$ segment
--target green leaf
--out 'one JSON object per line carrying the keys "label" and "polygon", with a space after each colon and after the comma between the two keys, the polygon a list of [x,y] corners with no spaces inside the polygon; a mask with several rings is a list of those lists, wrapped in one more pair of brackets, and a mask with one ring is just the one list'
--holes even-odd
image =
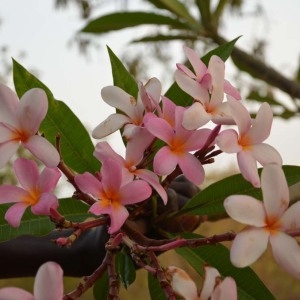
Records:
{"label": "green leaf", "polygon": [[148,2],[149,2],[156,6],[157,8],[164,9],[175,14],[178,17],[182,18],[188,22],[192,24],[198,23],[197,22],[189,12],[186,6],[181,2],[177,0],[148,0]]}
{"label": "green leaf", "polygon": [[162,289],[157,279],[153,277],[153,275],[148,272],[148,287],[150,295],[151,300],[167,300],[167,298]]}
{"label": "green leaf", "polygon": [[110,59],[112,70],[114,85],[117,86],[125,91],[129,94],[135,97],[137,97],[138,91],[138,86],[136,81],[135,80],[120,60],[109,47],[107,47]]}
{"label": "green leaf", "polygon": [[[0,241],[2,242],[16,237],[22,235],[33,235],[38,236],[43,235],[48,233],[54,229],[54,224],[50,220],[48,216],[40,216],[32,214],[30,209],[26,209],[26,210],[22,218],[21,225],[17,228],[13,228],[5,221],[4,216],[7,210],[12,204],[2,204],[0,207]],[[91,216],[91,215],[87,213],[89,207],[85,204],[78,200],[70,198],[59,199],[59,206],[58,210],[67,220],[76,221],[82,221]]]}
{"label": "green leaf", "polygon": [[105,271],[100,278],[100,279],[97,280],[93,287],[93,295],[95,300],[99,300],[108,299],[108,294],[109,280],[107,271]]}
{"label": "green leaf", "polygon": [[161,34],[157,34],[157,35],[146,36],[142,38],[132,40],[131,42],[133,43],[148,42],[164,42],[177,40],[182,41],[186,40],[189,41],[194,41],[198,40],[198,38],[195,34],[195,36],[184,34],[177,34],[169,35],[171,34],[165,35]]}
{"label": "green leaf", "polygon": [[[188,247],[184,248],[177,248],[176,252],[187,260],[188,263],[203,277],[203,268],[206,263],[218,269],[218,270],[223,277],[230,276],[234,278],[237,284],[238,290],[238,300],[254,300],[259,299],[270,300],[275,298],[263,283],[252,269],[248,267],[244,268],[237,268],[232,265],[230,261],[229,250],[224,246],[220,244],[212,245],[203,246],[193,249]],[[201,236],[196,234],[183,234],[183,238],[201,238]]]}
{"label": "green leaf", "polygon": [[235,44],[237,41],[241,36],[239,36],[231,41],[223,44],[220,46],[210,51],[200,59],[207,65],[211,57],[211,56],[215,55],[218,56],[225,62],[230,56]]}
{"label": "green leaf", "polygon": [[[262,194],[261,189],[254,188],[251,184],[243,178],[241,174],[237,174],[226,178],[212,184],[197,194],[180,210],[179,214],[186,213],[197,215],[217,215],[224,214],[225,210],[223,204],[225,198],[231,195],[241,194],[242,195],[248,195],[261,200],[262,198]],[[288,186],[290,186],[300,181],[300,167],[296,166],[289,166],[287,165],[282,167],[285,174],[287,180]],[[258,170],[261,172],[262,168]]]}
{"label": "green leaf", "polygon": [[116,257],[116,269],[121,281],[124,285],[126,289],[135,281],[136,275],[136,271],[135,266],[129,254],[123,252],[119,252]]}
{"label": "green leaf", "polygon": [[166,25],[176,29],[188,29],[189,27],[185,24],[174,18],[167,16],[154,13],[144,12],[120,12],[118,13],[114,13],[102,16],[96,19],[91,21],[83,28],[79,31],[86,33],[101,34],[105,34],[111,31],[119,30],[132,27],[143,25]]}
{"label": "green leaf", "polygon": [[48,110],[47,115],[40,127],[40,130],[51,143],[55,145],[55,138],[58,133],[60,134],[61,150],[64,162],[75,171],[81,173],[85,171],[95,172],[99,170],[100,166],[100,162],[94,158],[93,154],[94,148],[88,132],[77,117],[64,102],[55,100],[49,88],[17,62],[13,59],[13,72],[15,88],[18,95],[20,98],[27,90],[34,88],[40,88],[44,90],[48,97]]}

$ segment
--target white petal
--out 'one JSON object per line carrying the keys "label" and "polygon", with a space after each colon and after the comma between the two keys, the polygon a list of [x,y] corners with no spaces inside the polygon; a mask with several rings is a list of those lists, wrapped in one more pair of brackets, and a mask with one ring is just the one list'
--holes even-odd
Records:
{"label": "white petal", "polygon": [[209,122],[211,119],[211,115],[207,113],[204,107],[201,103],[197,102],[194,102],[190,107],[186,109],[183,115],[183,120],[182,125],[185,129],[192,130],[197,129]]}
{"label": "white petal", "polygon": [[219,284],[218,284],[213,293],[211,300],[236,300],[237,298],[237,289],[236,284],[233,278],[229,277],[227,277]]}
{"label": "white petal", "polygon": [[258,227],[262,227],[265,226],[265,220],[266,216],[263,204],[262,202],[250,196],[244,195],[234,195],[225,199],[224,203],[224,207],[229,216],[233,219],[241,223]]}
{"label": "white petal", "polygon": [[284,228],[286,230],[292,230],[299,229],[300,227],[300,217],[299,219],[300,213],[300,201],[298,201],[298,202],[292,205],[285,211],[280,220],[280,223],[283,229]]}
{"label": "white petal", "polygon": [[287,183],[283,172],[281,167],[275,164],[268,164],[263,169],[261,178],[262,184],[262,189],[264,204],[268,217],[275,218],[275,217],[279,218],[284,212],[287,208],[289,204],[289,192]]}
{"label": "white petal", "polygon": [[206,300],[210,299],[211,296],[216,285],[216,280],[221,277],[220,274],[217,269],[212,267],[207,266],[203,269],[205,269],[205,275],[202,287],[200,294],[200,299],[202,300]]}
{"label": "white petal", "polygon": [[282,160],[281,156],[277,150],[271,146],[267,144],[263,143],[259,144],[257,144],[252,146],[252,150],[251,150],[255,159],[263,166],[267,164],[275,164],[282,165]]}
{"label": "white petal", "polygon": [[3,122],[16,126],[18,125],[16,114],[19,103],[19,100],[16,94],[8,87],[3,84],[0,83],[0,121]]}
{"label": "white petal", "polygon": [[278,232],[270,236],[270,241],[272,248],[273,255],[276,262],[286,271],[298,279],[300,279],[300,248],[298,243],[296,239],[282,232]]}
{"label": "white petal", "polygon": [[121,114],[111,114],[108,118],[99,124],[92,132],[92,137],[96,139],[100,139],[105,137],[111,134],[121,128],[124,124],[129,123],[131,123],[131,119],[126,116]]}
{"label": "white petal", "polygon": [[238,233],[233,242],[231,247],[230,254],[230,258],[232,263],[237,267],[245,267],[250,265],[256,261],[262,254],[266,250],[268,242],[269,235],[270,235],[268,231],[264,229],[260,228],[251,227],[247,227],[239,233]]}

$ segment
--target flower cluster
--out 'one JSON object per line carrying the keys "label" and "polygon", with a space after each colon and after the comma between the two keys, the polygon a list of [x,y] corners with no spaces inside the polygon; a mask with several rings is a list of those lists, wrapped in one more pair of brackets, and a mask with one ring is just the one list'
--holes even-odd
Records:
{"label": "flower cluster", "polygon": [[[93,156],[101,162],[101,169],[95,174],[88,172],[78,174],[65,165],[57,147],[53,146],[39,131],[41,123],[46,116],[48,105],[47,95],[42,89],[36,88],[27,91],[19,101],[14,92],[4,85],[0,84],[0,167],[4,166],[15,153],[20,144],[34,155],[45,167],[40,174],[37,162],[23,158],[16,159],[13,166],[16,175],[21,186],[0,185],[0,203],[15,203],[6,211],[5,218],[11,226],[18,227],[26,208],[30,207],[33,214],[40,215],[48,215],[54,218],[58,215],[59,202],[53,192],[63,171],[76,190],[76,197],[90,205],[88,211],[94,215],[107,217],[108,233],[116,237],[137,204],[143,205],[152,197],[163,205],[168,205],[167,187],[175,177],[182,174],[191,182],[197,186],[202,184],[205,178],[204,164],[213,162],[216,155],[223,153],[236,153],[238,165],[242,176],[256,188],[262,187],[263,202],[249,196],[235,195],[228,197],[224,203],[225,210],[231,218],[248,225],[245,229],[236,235],[231,248],[231,260],[234,265],[241,267],[250,265],[261,255],[270,240],[275,259],[283,268],[300,279],[300,249],[298,243],[292,236],[293,229],[299,228],[298,215],[300,211],[299,203],[292,205],[289,209],[289,198],[288,187],[281,167],[282,161],[280,154],[271,146],[264,142],[270,134],[273,117],[269,104],[263,102],[254,120],[242,102],[238,90],[225,79],[225,65],[220,57],[212,55],[207,67],[192,49],[184,46],[184,51],[193,69],[191,70],[179,63],[174,76],[179,87],[194,99],[190,106],[180,106],[174,101],[162,95],[162,87],[158,78],[151,78],[145,85],[139,82],[137,95],[131,95],[119,87],[111,86],[103,88],[101,93],[103,100],[118,110],[93,129],[92,136],[96,139],[101,139],[118,130],[122,132],[126,149],[124,158],[120,155],[105,141],[99,141],[95,146]],[[217,270],[210,267],[205,267],[205,278],[200,294],[194,283],[184,271],[175,267],[168,267],[165,273],[175,293],[185,299],[237,299],[236,285],[232,277],[222,280]],[[61,270],[54,264],[48,263],[39,270],[36,280],[38,282],[45,272],[53,273],[56,268],[61,275]],[[264,167],[260,178],[257,168],[257,163]],[[35,289],[34,297],[40,299],[39,289]],[[222,125],[236,126],[229,129],[221,130]],[[209,122],[213,123],[214,129],[205,127]],[[9,290],[1,290],[0,297],[5,294]],[[39,285],[43,286],[44,278]],[[24,292],[18,291],[19,296]]]}

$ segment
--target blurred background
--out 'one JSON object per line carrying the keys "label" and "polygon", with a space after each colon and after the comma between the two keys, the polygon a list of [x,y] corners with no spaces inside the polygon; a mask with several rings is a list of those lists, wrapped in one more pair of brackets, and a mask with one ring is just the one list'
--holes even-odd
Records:
{"label": "blurred background", "polygon": [[[102,101],[100,93],[102,87],[113,84],[106,46],[107,44],[125,64],[136,79],[145,82],[151,77],[158,77],[161,81],[165,92],[173,81],[173,74],[177,62],[185,62],[182,48],[184,44],[194,48],[201,55],[221,44],[240,36],[231,58],[226,65],[226,78],[239,88],[247,107],[255,113],[261,102],[268,101],[272,107],[275,117],[271,135],[267,142],[276,148],[282,155],[284,164],[300,165],[299,120],[300,102],[300,41],[299,36],[300,20],[299,16],[300,2],[296,0],[251,0],[184,0],[172,2],[180,3],[181,9],[168,5],[173,1],[143,0],[0,0],[0,80],[13,88],[11,56],[32,72],[50,88],[56,98],[65,101],[86,127],[90,131],[114,110]],[[300,287],[298,282],[280,270],[272,260],[269,252],[253,266],[262,279],[278,299],[299,299]],[[169,17],[174,23],[157,25],[153,22],[131,21],[123,24],[111,23],[103,16],[118,13],[129,13],[134,11],[145,12]],[[214,165],[206,166],[207,178],[205,185],[236,172],[235,159],[230,156],[222,155]],[[197,232],[205,235],[240,228],[226,220],[213,223],[204,223]],[[148,299],[144,292],[146,288],[146,281],[141,277],[125,294],[130,300],[133,295],[140,299]],[[9,284],[24,285],[30,290],[32,286],[32,279],[24,280],[0,281],[1,287]],[[123,147],[117,132],[109,139],[116,151],[122,153]],[[2,170],[0,176],[7,181],[14,181],[7,168]],[[164,263],[175,263],[176,255],[164,254],[163,259]],[[66,292],[75,287],[77,281],[66,280]],[[292,199],[298,198],[299,189],[296,185],[293,189]],[[178,260],[177,265],[182,266],[191,271],[189,267]],[[91,292],[80,299],[92,299]],[[62,187],[64,193],[69,192]]]}

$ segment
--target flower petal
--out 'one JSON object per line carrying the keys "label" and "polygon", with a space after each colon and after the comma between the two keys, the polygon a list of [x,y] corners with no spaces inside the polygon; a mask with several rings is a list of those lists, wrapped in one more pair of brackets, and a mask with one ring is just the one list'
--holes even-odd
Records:
{"label": "flower petal", "polygon": [[149,170],[145,169],[139,169],[135,171],[135,175],[147,182],[155,189],[158,194],[162,199],[165,205],[167,203],[168,199],[166,191],[162,186],[160,183],[158,178],[156,174]]}
{"label": "flower petal", "polygon": [[50,192],[55,189],[56,186],[61,176],[61,173],[58,168],[49,168],[45,167],[41,173],[38,179],[37,185],[42,192]]}
{"label": "flower petal", "polygon": [[279,218],[284,212],[287,208],[289,204],[289,192],[287,183],[283,172],[281,167],[275,164],[268,164],[263,169],[261,178],[262,184],[262,189],[264,204],[268,217],[274,218],[275,217]]}
{"label": "flower petal", "polygon": [[237,296],[237,288],[236,283],[233,278],[229,277],[226,277],[222,282],[217,285],[212,295],[211,300],[234,300],[238,299]]}
{"label": "flower petal", "polygon": [[267,103],[263,103],[260,107],[258,111],[255,119],[253,120],[251,128],[245,136],[250,138],[253,144],[257,144],[262,142],[269,137],[271,129],[273,119],[273,115],[272,110],[269,104]]}
{"label": "flower petal", "polygon": [[92,137],[96,139],[100,139],[105,137],[113,133],[119,129],[125,124],[128,123],[132,123],[132,122],[129,117],[122,114],[114,113],[116,114],[112,114],[95,128],[93,129],[92,133]]}
{"label": "flower petal", "polygon": [[63,271],[61,267],[57,263],[53,262],[47,262],[42,265],[38,270],[35,280],[34,285],[34,299],[39,300],[48,300],[61,299],[63,296]]}
{"label": "flower petal", "polygon": [[236,153],[242,150],[242,148],[238,143],[238,135],[236,131],[232,129],[227,129],[218,134],[215,141],[218,146],[223,152],[230,153]]}
{"label": "flower petal", "polygon": [[198,298],[198,293],[197,288],[195,283],[185,271],[181,269],[174,266],[168,266],[165,272],[166,272],[166,276],[172,288],[176,294],[186,300],[197,300]]}
{"label": "flower petal", "polygon": [[239,151],[241,152],[237,153],[237,157],[239,168],[244,178],[251,183],[254,187],[259,188],[260,186],[260,179],[258,174],[257,165],[257,164],[253,156],[251,151]]}
{"label": "flower petal", "polygon": [[2,168],[17,151],[17,150],[19,147],[20,143],[17,141],[11,141],[4,143],[0,144],[0,168]]}
{"label": "flower petal", "polygon": [[212,295],[214,289],[216,285],[216,280],[221,277],[220,274],[217,269],[209,266],[205,266],[204,268],[205,272],[204,280],[200,294],[200,299],[203,300],[209,300]]}
{"label": "flower petal", "polygon": [[[30,293],[20,288],[14,287],[6,287],[1,289],[0,290],[0,300],[21,300],[19,299],[26,300],[35,300],[33,295]],[[1,98],[1,94],[0,96]]]}
{"label": "flower petal", "polygon": [[300,217],[299,219],[300,213],[300,202],[298,201],[292,205],[285,211],[280,220],[280,224],[281,224],[283,229],[288,230],[295,230],[299,228],[300,228]]}
{"label": "flower petal", "polygon": [[22,158],[19,158],[15,160],[14,165],[14,170],[19,182],[26,190],[34,190],[36,187],[39,176],[39,172],[38,167],[35,161]]}
{"label": "flower petal", "polygon": [[183,173],[189,181],[193,182],[195,185],[199,185],[203,183],[205,175],[203,166],[202,165],[198,159],[193,155],[189,153],[185,153],[187,154],[183,154],[178,157],[178,162],[179,166]]}
{"label": "flower petal", "polygon": [[262,227],[266,225],[265,220],[266,216],[263,203],[260,201],[250,196],[244,195],[233,195],[226,198],[224,202],[224,207],[228,215],[233,219],[241,223],[258,227]]}
{"label": "flower petal", "polygon": [[247,110],[241,102],[228,98],[228,103],[230,107],[231,113],[231,115],[236,123],[237,124],[240,136],[244,136],[247,133],[251,126],[252,122],[249,112]]}
{"label": "flower petal", "polygon": [[272,248],[273,255],[276,262],[286,271],[298,279],[300,279],[300,248],[298,243],[296,239],[282,232],[278,232],[270,236],[270,241]]}
{"label": "flower petal", "polygon": [[158,174],[159,175],[167,175],[171,173],[175,168],[178,162],[178,157],[171,152],[168,146],[164,146],[157,152],[154,158],[153,162],[154,172]]}
{"label": "flower petal", "polygon": [[82,192],[90,194],[99,199],[100,195],[100,194],[103,190],[102,184],[96,177],[91,174],[87,172],[84,173],[79,175],[76,175],[74,179],[76,184]]}
{"label": "flower petal", "polygon": [[142,201],[145,200],[151,196],[152,190],[148,183],[142,180],[135,180],[121,187],[120,192],[120,201],[123,205],[134,204]]}
{"label": "flower petal", "polygon": [[22,199],[28,195],[27,191],[26,191],[20,187],[16,186],[5,185],[1,185],[0,188],[0,202],[1,204],[6,203],[13,203],[22,201]]}
{"label": "flower petal", "polygon": [[151,117],[144,119],[145,121],[145,126],[150,133],[160,139],[166,142],[166,143],[170,143],[172,140],[174,136],[174,131],[168,122],[163,119],[156,117]]}
{"label": "flower petal", "polygon": [[111,106],[116,108],[120,110],[126,114],[131,120],[135,120],[137,116],[136,115],[135,110],[137,103],[136,99],[120,88],[116,86],[105,86],[101,91],[101,95],[104,101]]}
{"label": "flower petal", "polygon": [[189,107],[184,112],[182,125],[185,129],[190,130],[198,129],[208,123],[211,119],[211,114],[207,113],[204,107],[201,103],[197,102],[195,102]]}
{"label": "flower petal", "polygon": [[101,179],[102,185],[104,190],[109,194],[112,192],[118,192],[120,188],[122,181],[122,167],[120,163],[114,160],[109,158],[103,162],[101,170]]}
{"label": "flower petal", "polygon": [[183,49],[184,52],[191,64],[194,70],[198,80],[200,81],[204,75],[207,71],[207,67],[206,66],[202,61],[197,53],[192,49],[186,46],[184,46]]}
{"label": "flower petal", "polygon": [[237,267],[244,267],[248,266],[256,261],[262,254],[266,250],[268,242],[269,235],[270,235],[268,231],[264,229],[252,227],[247,227],[240,232],[239,232],[233,241],[230,251],[230,258],[232,263]]}
{"label": "flower petal", "polygon": [[195,99],[199,101],[203,104],[208,103],[209,101],[209,95],[207,89],[205,88],[199,83],[186,75],[186,74],[179,70],[176,70],[174,74],[176,82],[180,88]]}
{"label": "flower petal", "polygon": [[29,90],[24,94],[20,100],[20,103],[18,108],[18,112],[17,116],[19,121],[20,127],[30,134],[36,134],[39,128],[42,121],[45,117],[47,113],[48,107],[48,100],[45,91],[39,88],[34,88]]}
{"label": "flower petal", "polygon": [[33,214],[38,215],[50,215],[50,208],[56,209],[58,206],[58,202],[57,197],[49,193],[45,193],[40,196],[39,200],[36,204],[31,206],[31,210]]}
{"label": "flower petal", "polygon": [[0,84],[0,121],[3,122],[7,123],[14,126],[18,126],[18,123],[16,115],[19,103],[19,100],[16,94],[8,87],[1,83]]}
{"label": "flower petal", "polygon": [[232,97],[236,100],[241,100],[241,96],[239,92],[235,87],[231,85],[231,83],[225,79],[224,84],[224,92],[228,95]]}
{"label": "flower petal", "polygon": [[11,226],[15,227],[19,227],[21,219],[26,209],[29,205],[24,203],[25,202],[20,202],[11,206],[7,211],[5,215],[5,219]]}
{"label": "flower petal", "polygon": [[30,137],[26,143],[23,143],[23,146],[27,149],[36,157],[48,167],[55,167],[59,164],[60,158],[59,154],[53,145],[46,139],[42,137],[37,135],[34,135]]}
{"label": "flower petal", "polygon": [[93,154],[98,160],[102,162],[107,159],[110,158],[117,161],[121,164],[124,164],[124,160],[123,157],[116,153],[113,149],[109,144],[108,142],[104,141],[105,142],[101,142],[97,143]]}
{"label": "flower petal", "polygon": [[252,146],[252,153],[255,159],[256,160],[263,166],[267,165],[268,164],[275,164],[282,165],[282,160],[281,156],[277,150],[271,146],[267,144],[263,143],[259,144],[257,144]]}

